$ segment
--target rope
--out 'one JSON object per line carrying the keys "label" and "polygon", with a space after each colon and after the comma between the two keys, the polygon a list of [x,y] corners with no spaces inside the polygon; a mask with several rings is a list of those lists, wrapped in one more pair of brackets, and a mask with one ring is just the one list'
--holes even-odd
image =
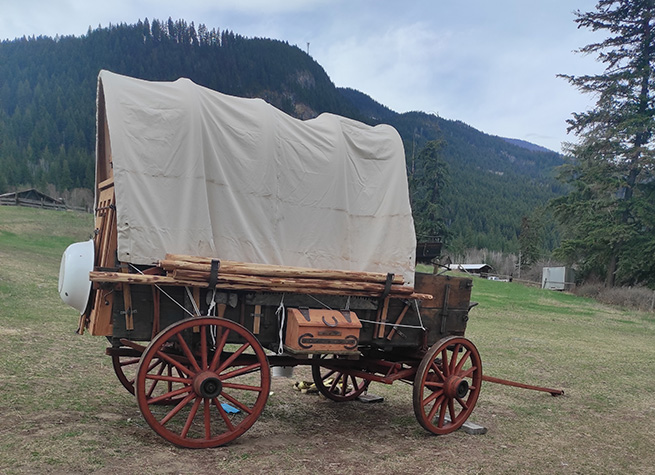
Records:
{"label": "rope", "polygon": [[196,315],[194,316],[200,317],[201,313],[190,289],[187,285],[185,289],[190,300],[193,306],[196,313]]}
{"label": "rope", "polygon": [[327,305],[312,295],[311,294],[307,294],[307,296],[308,296],[314,300],[325,308],[329,310],[332,310],[332,308]]}
{"label": "rope", "polygon": [[279,328],[279,343],[277,355],[281,355],[284,353],[283,342],[283,330],[286,316],[285,312],[284,301],[284,294],[283,292],[280,303],[275,313],[278,318]]}
{"label": "rope", "polygon": [[420,327],[422,330],[426,331],[426,329],[424,326],[419,308],[418,302],[419,301],[415,299],[413,302],[415,306],[415,309],[419,319]]}
{"label": "rope", "polygon": [[[161,292],[173,302],[180,307],[183,311],[187,313],[192,317],[196,316],[192,313],[176,300],[172,297],[166,292],[157,284],[152,284]],[[145,275],[142,271],[133,265],[134,264],[129,263],[129,265],[139,273],[143,275]]]}

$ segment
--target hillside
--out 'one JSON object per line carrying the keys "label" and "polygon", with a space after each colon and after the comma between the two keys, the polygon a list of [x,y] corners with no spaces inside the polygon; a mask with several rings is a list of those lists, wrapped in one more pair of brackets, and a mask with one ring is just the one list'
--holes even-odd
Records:
{"label": "hillside", "polygon": [[[446,119],[430,114],[419,112],[397,113],[378,103],[363,93],[350,89],[340,89],[343,95],[371,121],[391,123],[404,139],[408,164],[424,144],[431,140],[443,140],[442,155],[449,167],[450,184],[444,192],[446,204],[444,212],[451,236],[451,243],[457,242],[460,247],[467,248],[473,247],[516,252],[521,218],[563,191],[563,187],[554,177],[554,169],[564,162],[561,156],[536,145],[485,134],[460,121]],[[551,235],[546,237],[551,243],[557,238]]]}
{"label": "hillside", "polygon": [[0,193],[25,185],[32,185],[43,189],[50,183],[60,192],[81,188],[92,188],[94,180],[95,112],[96,79],[100,68],[148,80],[173,80],[185,76],[202,85],[232,95],[262,98],[295,117],[307,119],[324,112],[336,113],[373,124],[383,122],[395,125],[404,140],[408,161],[413,160],[427,141],[441,139],[443,157],[450,169],[450,185],[444,192],[447,204],[445,215],[451,234],[462,245],[514,251],[521,218],[559,192],[559,187],[552,178],[552,168],[562,162],[557,154],[531,150],[480,132],[462,123],[419,112],[398,114],[357,90],[336,88],[323,68],[299,48],[277,40],[243,37],[237,34],[179,21],[146,20],[135,25],[118,25],[90,30],[84,37],[26,38],[0,43]]}

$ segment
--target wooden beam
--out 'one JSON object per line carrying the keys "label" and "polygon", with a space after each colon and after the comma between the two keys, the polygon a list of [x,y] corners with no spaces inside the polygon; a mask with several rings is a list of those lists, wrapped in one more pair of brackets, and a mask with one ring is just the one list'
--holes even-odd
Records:
{"label": "wooden beam", "polygon": [[[224,290],[263,291],[274,292],[303,293],[321,295],[346,295],[372,297],[380,297],[385,287],[380,284],[347,283],[347,285],[340,285],[336,280],[327,285],[325,282],[314,279],[282,279],[260,278],[249,276],[231,276],[219,275],[217,289]],[[123,283],[152,285],[188,286],[192,287],[209,288],[209,283],[205,281],[193,280],[188,276],[183,279],[179,277],[136,274],[126,274],[114,272],[91,271],[88,276],[92,282]],[[413,292],[411,288],[406,288],[402,286],[393,286],[389,297],[396,298],[427,300],[432,300],[432,295]]]}

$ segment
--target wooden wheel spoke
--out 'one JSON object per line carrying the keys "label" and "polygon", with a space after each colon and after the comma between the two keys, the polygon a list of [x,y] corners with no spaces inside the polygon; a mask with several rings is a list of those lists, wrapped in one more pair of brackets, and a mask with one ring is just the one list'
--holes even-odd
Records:
{"label": "wooden wheel spoke", "polygon": [[231,371],[229,373],[225,373],[219,376],[219,380],[223,381],[242,375],[251,373],[257,371],[261,369],[261,363],[256,363]]}
{"label": "wooden wheel spoke", "polygon": [[219,400],[215,398],[214,397],[213,401],[219,412],[228,429],[229,432],[234,432],[235,428],[230,419],[227,413],[223,408]]}
{"label": "wooden wheel spoke", "polygon": [[[159,380],[153,379],[150,387],[148,391],[147,392],[147,397],[151,397],[157,385],[158,381]],[[152,376],[160,376],[164,373],[165,365],[161,364],[156,374],[157,375],[151,375]],[[150,375],[148,373],[147,372],[146,375],[146,379],[151,379],[147,377]],[[152,366],[153,370],[159,363]]]}
{"label": "wooden wheel spoke", "polygon": [[428,381],[426,380],[424,385],[429,388],[435,388],[439,389],[444,387],[444,383],[442,382],[432,381]]}
{"label": "wooden wheel spoke", "polygon": [[223,388],[234,389],[239,390],[250,391],[259,392],[263,391],[261,386],[256,386],[243,384],[227,383],[223,383]]}
{"label": "wooden wheel spoke", "polygon": [[139,363],[140,359],[141,358],[132,358],[128,360],[119,361],[121,362],[119,363],[121,367],[126,366],[133,365]]}
{"label": "wooden wheel spoke", "polygon": [[147,404],[152,405],[166,400],[171,399],[175,396],[191,392],[192,390],[191,386],[185,386],[185,387],[174,390],[161,395],[156,397],[149,397],[147,400]]}
{"label": "wooden wheel spoke", "polygon": [[460,347],[461,349],[461,344],[456,344],[452,352],[449,370],[449,375],[451,375],[456,374],[455,369],[457,365],[457,360],[459,355]]}
{"label": "wooden wheel spoke", "polygon": [[[436,414],[445,399],[445,395],[441,394],[434,403],[429,412],[427,415],[427,419],[431,421],[434,420]],[[426,406],[427,404],[423,405]]]}
{"label": "wooden wheel spoke", "polygon": [[239,356],[247,349],[252,345],[248,342],[246,342],[236,351],[227,359],[221,365],[215,372],[220,374],[222,371],[232,364],[233,361]]}
{"label": "wooden wheel spoke", "polygon": [[195,374],[191,369],[164,352],[161,349],[156,352],[156,356],[162,360],[166,362],[177,369],[178,371],[187,375],[190,377]]}
{"label": "wooden wheel spoke", "polygon": [[443,381],[445,381],[446,377],[445,373],[443,372],[441,367],[437,363],[436,361],[432,361],[430,367],[437,376]]}
{"label": "wooden wheel spoke", "polygon": [[211,405],[209,399],[205,398],[204,401],[203,411],[204,415],[204,420],[205,436],[206,440],[211,438],[211,411],[210,413]]}
{"label": "wooden wheel spoke", "polygon": [[336,373],[336,370],[331,370],[326,373],[322,375],[321,376],[322,381],[326,381],[326,380],[330,379],[330,377]]}
{"label": "wooden wheel spoke", "polygon": [[220,361],[220,357],[227,341],[228,336],[231,330],[227,329],[223,329],[222,336],[221,334],[221,339],[217,345],[211,362],[209,366],[209,371],[215,372],[217,368]]}
{"label": "wooden wheel spoke", "polygon": [[189,431],[194,420],[202,400],[202,398],[197,397],[194,402],[181,433],[181,437],[186,438]]}
{"label": "wooden wheel spoke", "polygon": [[338,384],[341,379],[343,375],[342,373],[338,373],[337,375],[333,380],[330,386],[330,392],[335,392],[335,389],[338,389]]}
{"label": "wooden wheel spoke", "polygon": [[[354,375],[350,375],[351,383],[352,381],[353,388],[355,391],[359,391],[361,388],[361,387],[356,378]],[[362,386],[364,383],[364,381],[362,381]]]}
{"label": "wooden wheel spoke", "polygon": [[160,424],[164,425],[172,419],[181,409],[187,405],[190,400],[196,397],[192,392],[185,397],[172,409],[168,413],[164,418],[160,420]]}
{"label": "wooden wheel spoke", "polygon": [[446,346],[442,350],[441,355],[442,363],[441,365],[442,369],[442,373],[444,377],[448,377],[450,375],[448,359],[448,351]]}
{"label": "wooden wheel spoke", "polygon": [[459,375],[459,377],[463,379],[470,378],[478,368],[475,366],[473,366],[467,370]]}
{"label": "wooden wheel spoke", "polygon": [[459,403],[463,410],[467,410],[468,409],[468,405],[466,401],[462,398],[456,397],[455,400]]}
{"label": "wooden wheel spoke", "polygon": [[223,397],[233,405],[237,407],[248,414],[252,414],[252,410],[247,406],[239,401],[235,398],[224,391],[221,394],[222,398]]}
{"label": "wooden wheel spoke", "polygon": [[189,385],[193,382],[191,379],[183,377],[177,377],[170,375],[166,375],[155,374],[151,375],[146,375],[145,378],[149,380],[165,381],[173,383],[180,383]]}
{"label": "wooden wheel spoke", "polygon": [[448,402],[448,409],[450,414],[450,418],[451,422],[455,423],[456,421],[456,413],[454,403],[454,399],[449,397]]}
{"label": "wooden wheel spoke", "polygon": [[[169,365],[167,365],[167,372],[169,377],[173,377],[173,367],[172,367]],[[167,388],[169,392],[172,391],[173,386],[173,382],[172,381],[168,381]],[[183,376],[179,374],[179,370],[178,373],[179,377],[183,377]]]}
{"label": "wooden wheel spoke", "polygon": [[471,355],[471,351],[467,350],[465,354],[462,357],[454,370],[454,374],[458,374],[469,359]]}
{"label": "wooden wheel spoke", "polygon": [[438,406],[439,410],[439,415],[437,425],[439,428],[443,428],[445,423],[446,409],[447,403],[448,405],[448,401],[445,397]]}
{"label": "wooden wheel spoke", "polygon": [[201,367],[203,370],[207,368],[208,364],[207,355],[207,327],[208,326],[204,325],[200,327],[200,347]]}
{"label": "wooden wheel spoke", "polygon": [[153,370],[159,365],[163,365],[165,364],[164,361],[163,361],[159,359],[155,359],[157,360],[153,360],[152,364],[149,366],[147,371],[149,372]]}
{"label": "wooden wheel spoke", "polygon": [[443,396],[443,390],[439,391],[436,391],[431,394],[423,400],[423,405],[425,406],[429,404],[436,399],[442,396]]}
{"label": "wooden wheel spoke", "polygon": [[201,370],[196,359],[191,350],[188,346],[181,333],[177,333],[176,336],[179,344],[188,360],[196,372],[200,372]]}

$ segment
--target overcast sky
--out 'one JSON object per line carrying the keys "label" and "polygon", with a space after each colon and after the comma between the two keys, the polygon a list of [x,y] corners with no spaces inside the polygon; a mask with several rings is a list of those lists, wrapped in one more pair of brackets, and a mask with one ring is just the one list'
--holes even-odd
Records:
{"label": "overcast sky", "polygon": [[582,95],[556,74],[587,74],[602,70],[596,60],[573,51],[599,38],[584,30],[578,30],[574,20],[573,10],[592,11],[596,0],[377,0],[116,0],[100,2],[92,0],[0,0],[0,39],[12,39],[26,35],[84,35],[89,28],[119,23],[135,23],[140,19],[181,19],[221,30],[228,29],[245,36],[280,39],[305,50],[323,67],[336,85],[360,90],[397,112],[417,110],[438,114],[442,118],[460,120],[486,133],[526,140],[560,152],[561,141],[574,141],[575,137],[566,134],[566,121],[572,113],[587,110],[592,99]]}

